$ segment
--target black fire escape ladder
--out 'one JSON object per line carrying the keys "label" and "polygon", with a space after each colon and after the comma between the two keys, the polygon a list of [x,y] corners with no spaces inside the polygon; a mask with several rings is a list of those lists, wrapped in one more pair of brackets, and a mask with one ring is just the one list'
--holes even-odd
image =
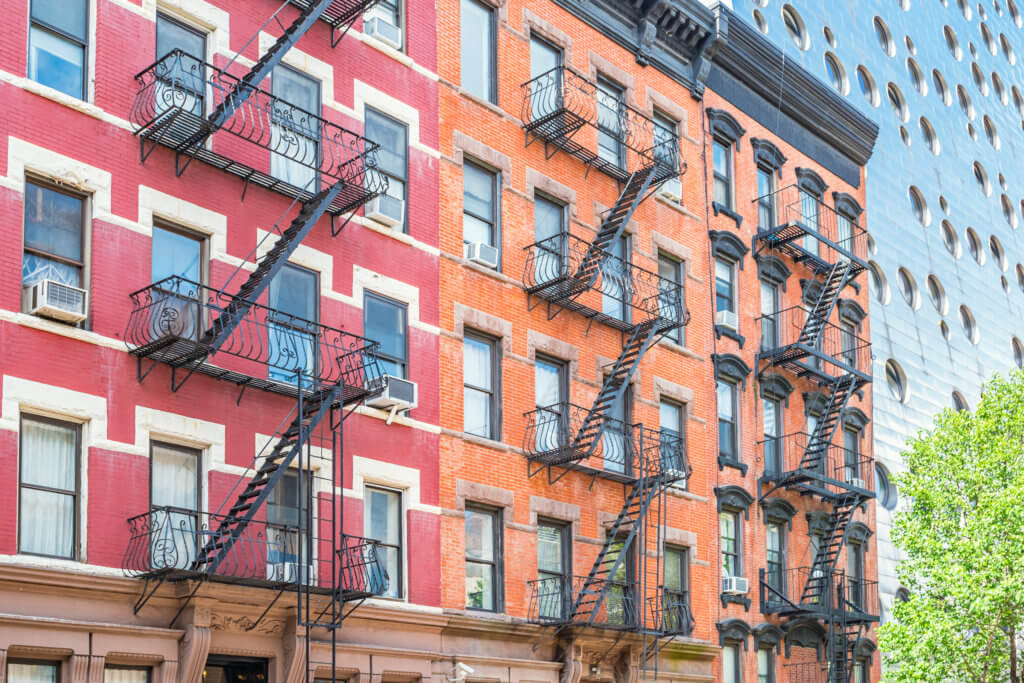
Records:
{"label": "black fire escape ladder", "polygon": [[835,577],[834,589],[837,596],[836,609],[832,611],[828,626],[828,641],[827,654],[829,667],[828,683],[851,683],[855,660],[855,647],[863,632],[864,624],[859,621],[853,621],[848,618],[846,599],[846,593],[849,588],[843,575]]}
{"label": "black fire escape ladder", "polygon": [[299,454],[316,428],[342,396],[344,381],[326,388],[318,388],[301,399],[294,420],[280,438],[217,527],[210,530],[197,557],[195,569],[214,575],[220,565],[229,555],[234,544],[242,535],[277,483],[285,475],[289,465]]}
{"label": "black fire escape ladder", "polygon": [[798,343],[813,347],[817,345],[839,297],[839,294],[856,273],[854,263],[846,259],[839,259],[831,268],[823,283],[822,289],[812,308],[808,312]]}
{"label": "black fire escape ladder", "polygon": [[857,506],[865,501],[862,495],[853,492],[842,494],[835,500],[825,532],[821,539],[821,544],[813,560],[811,571],[804,587],[800,603],[806,605],[817,604],[823,609],[831,609],[835,599],[832,595],[833,588],[831,581],[844,543],[846,530]]}
{"label": "black fire escape ladder", "polygon": [[199,146],[213,133],[222,127],[244,103],[254,90],[273,70],[281,61],[285,55],[298,41],[321,17],[334,0],[316,0],[308,2],[293,22],[283,30],[282,34],[249,71],[236,82],[231,89],[224,93],[214,93],[214,99],[220,100],[214,110],[205,120],[201,128],[180,146],[179,152],[186,155]]}
{"label": "black fire escape ladder", "polygon": [[853,373],[845,373],[837,378],[833,383],[831,392],[824,412],[819,418],[814,430],[809,436],[806,447],[800,465],[800,469],[817,470],[826,475],[825,469],[827,465],[827,453],[839,424],[840,415],[848,402],[853,392],[857,379]]}
{"label": "black fire escape ladder", "polygon": [[[603,545],[588,575],[574,598],[567,620],[568,624],[584,622],[592,626],[597,619],[609,589],[612,585],[612,580],[634,550],[634,543],[645,520],[646,514],[652,503],[664,488],[665,478],[660,474],[653,477],[640,477],[631,487],[620,512],[607,534]],[[618,553],[612,550],[619,545]]]}

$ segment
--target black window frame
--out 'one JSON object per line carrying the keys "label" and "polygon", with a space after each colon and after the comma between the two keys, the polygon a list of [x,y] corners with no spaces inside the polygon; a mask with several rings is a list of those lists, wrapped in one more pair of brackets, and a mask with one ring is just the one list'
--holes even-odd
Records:
{"label": "black window frame", "polygon": [[[154,216],[153,223],[153,229],[176,234],[199,243],[199,284],[203,286],[208,285],[210,273],[210,240],[208,235]],[[152,247],[151,256],[150,271],[152,276]]]}
{"label": "black window frame", "polygon": [[409,153],[409,124],[369,105],[365,105],[364,112],[364,132],[366,132],[367,122],[372,118],[377,118],[387,125],[394,126],[396,130],[401,130],[404,141],[403,152],[402,151],[404,166],[401,177],[396,175],[377,166],[376,171],[390,179],[400,182],[403,188],[404,213],[399,231],[405,234],[409,234],[409,215],[410,195],[409,168],[410,164]]}
{"label": "black window frame", "polygon": [[[772,646],[758,648],[758,683],[775,683],[776,679],[776,673],[775,650]],[[766,652],[767,668],[766,675],[762,675],[760,669],[760,652]]]}
{"label": "black window frame", "polygon": [[[783,595],[787,595],[786,588],[787,550],[786,524],[778,520],[768,519],[765,524],[765,574],[766,582],[776,590]],[[778,533],[779,547],[777,551],[772,551],[768,545],[769,529],[776,529]],[[770,558],[773,552],[777,552],[778,556],[773,562]],[[773,575],[776,582],[771,581]]]}
{"label": "black window frame", "polygon": [[[712,197],[714,202],[729,210],[733,210],[735,203],[735,186],[734,179],[735,175],[734,160],[735,146],[732,142],[716,136],[712,138],[712,150],[713,190]],[[715,145],[725,150],[725,157],[726,169],[720,169],[714,165],[714,156]],[[727,195],[725,202],[719,201],[717,190],[720,183],[724,184]]]}
{"label": "black window frame", "polygon": [[690,572],[690,547],[665,543],[663,550],[663,558],[666,565],[666,575],[670,554],[675,554],[679,557],[672,562],[679,562],[680,587],[671,589],[667,584],[667,578],[663,587],[662,604],[663,609],[667,614],[670,605],[679,604],[684,605],[689,612],[692,607],[690,584],[691,579]]}
{"label": "black window frame", "polygon": [[663,110],[655,106],[652,110],[652,119],[655,141],[655,146],[653,152],[653,156],[656,161],[671,161],[674,168],[678,169],[679,165],[680,152],[678,148],[674,150],[674,156],[670,159],[665,159],[658,151],[666,141],[657,142],[658,130],[665,131],[678,141],[680,128],[680,121]]}
{"label": "black window frame", "polygon": [[152,683],[153,677],[153,666],[147,666],[121,665],[115,664],[104,664],[104,682],[106,670],[133,671],[145,672],[146,676],[145,683]]}
{"label": "black window frame", "polygon": [[[659,411],[659,432],[678,438],[681,450],[679,456],[680,462],[672,463],[682,469],[687,462],[686,458],[687,450],[687,421],[688,403],[661,396],[658,403]],[[678,433],[673,430],[667,429],[661,424],[660,415],[663,406],[668,406],[678,413],[680,429]],[[674,486],[684,490],[688,489],[688,477],[675,483]],[[670,459],[666,458],[663,444],[661,456],[661,462],[663,466]]]}
{"label": "black window frame", "polygon": [[[317,104],[317,110],[309,113],[315,117],[314,121],[317,126],[317,136],[314,141],[318,159],[322,158],[325,152],[321,143],[323,134],[321,121],[323,113],[323,82],[306,72],[283,63],[279,63],[273,71],[280,69],[308,82],[316,87],[315,100]],[[290,117],[286,116],[282,117],[276,116],[276,113],[271,106],[271,116],[273,123],[287,129],[291,129],[298,137],[307,137],[300,128],[290,121]],[[318,162],[318,168],[314,169],[304,165],[313,175],[312,187],[301,189],[315,193],[321,189],[321,173]],[[279,95],[273,94],[275,80],[271,72],[271,94],[275,100],[286,104],[293,110],[306,111]]]}
{"label": "black window frame", "polygon": [[[463,366],[464,408],[465,415],[465,388],[469,388],[489,395],[490,435],[481,435],[470,432],[465,433],[495,441],[502,441],[502,417],[501,378],[502,360],[501,340],[496,337],[467,328],[464,332],[464,350],[466,338],[488,345],[490,352],[490,374],[492,387],[489,391],[477,386],[468,384],[466,380],[465,365]],[[462,357],[465,359],[465,350]],[[463,425],[465,431],[465,420]]]}
{"label": "black window frame", "polygon": [[861,609],[865,608],[866,596],[866,552],[865,543],[858,541],[848,541],[847,572],[848,591],[846,598],[851,604]]}
{"label": "black window frame", "polygon": [[[566,617],[572,595],[571,591],[573,578],[572,567],[572,524],[568,521],[549,518],[539,517],[537,521],[538,535],[538,553],[537,580],[546,583],[554,580],[558,587],[558,603],[560,607],[559,619]],[[559,538],[561,548],[560,559],[560,571],[556,573],[541,567],[540,562],[539,544],[541,526],[556,530]],[[542,595],[540,599],[544,602],[552,600],[551,587],[541,584]]]}
{"label": "black window frame", "polygon": [[[570,400],[570,387],[569,366],[568,362],[562,359],[544,354],[537,353],[535,357],[535,363],[540,362],[557,368],[559,377],[559,399],[558,404],[567,404]],[[536,378],[535,380],[534,402],[536,405]],[[545,408],[549,406],[543,406],[535,405],[535,408]]]}
{"label": "black window frame", "polygon": [[[463,182],[463,213],[490,225],[490,234],[487,244],[498,250],[498,264],[495,270],[500,273],[502,269],[501,193],[502,181],[501,172],[486,165],[467,158],[464,162],[464,168],[468,166],[488,175],[491,181],[492,216],[488,217],[482,216],[467,210],[465,198],[466,186]],[[463,229],[463,243],[468,244]]]}
{"label": "black window frame", "polygon": [[[659,277],[666,279],[661,275],[662,265],[666,264],[666,269],[671,268],[673,272],[673,278],[668,278],[669,283],[679,286],[679,300],[678,304],[681,318],[678,322],[685,322],[687,309],[686,304],[685,261],[659,249],[657,256]],[[687,325],[681,324],[668,333],[665,338],[685,348],[686,343],[685,330]]]}
{"label": "black window frame", "polygon": [[9,665],[16,664],[40,666],[52,666],[55,670],[55,676],[54,680],[59,683],[63,680],[64,668],[64,661],[57,659],[48,659],[25,657],[8,657],[4,666],[4,680],[8,682],[12,680],[9,672]]}
{"label": "black window frame", "polygon": [[[17,481],[18,493],[17,507],[18,521],[16,532],[17,539],[16,546],[18,554],[31,556],[56,558],[75,561],[79,559],[81,551],[80,545],[82,526],[81,516],[83,445],[82,424],[32,413],[20,413],[19,418],[18,451],[18,477]],[[23,426],[26,419],[73,429],[75,436],[75,488],[73,492],[61,489],[31,484],[27,485],[22,482],[23,461],[24,455]],[[23,515],[21,493],[23,487],[61,495],[72,495],[74,500],[73,511],[73,530],[70,556],[53,555],[22,550],[22,535],[21,522]]]}
{"label": "black window frame", "polygon": [[[90,242],[88,232],[90,224],[89,205],[90,195],[68,189],[52,181],[34,176],[25,176],[25,195],[29,190],[29,186],[34,186],[79,200],[82,208],[81,215],[80,249],[81,253],[81,262],[59,255],[50,253],[38,248],[30,247],[26,244],[25,235],[27,220],[28,203],[27,198],[23,203],[21,236],[22,240],[22,260],[26,252],[73,267],[78,268],[80,275],[78,288],[89,290],[89,250]],[[20,279],[23,287],[26,286],[22,275]],[[88,319],[78,324],[84,327]]]}
{"label": "black window frame", "polygon": [[723,419],[720,409],[715,412],[718,423],[719,459],[736,463],[741,461],[739,446],[739,383],[723,376],[716,379],[716,398],[718,393],[717,384],[723,384],[729,387],[732,412],[732,420],[726,422],[731,425],[731,441],[729,445],[731,453],[723,452],[721,434]]}
{"label": "black window frame", "polygon": [[[780,343],[780,331],[779,316],[781,305],[780,286],[776,282],[761,278],[759,287],[761,322],[761,350],[769,350],[778,348]],[[771,302],[772,313],[770,315],[765,312],[765,296],[766,288],[770,288],[772,301]]]}
{"label": "black window frame", "polygon": [[[405,600],[405,567],[406,561],[405,552],[406,540],[405,535],[406,531],[405,516],[405,494],[403,490],[373,483],[365,483],[364,488],[364,500],[368,498],[367,491],[374,490],[396,495],[398,499],[397,519],[398,533],[398,545],[387,543],[378,539],[374,539],[379,546],[396,550],[398,556],[397,567],[398,573],[397,577],[388,576],[388,588],[397,587],[395,596],[379,595],[377,597],[394,600]],[[371,538],[367,529],[367,520],[364,514],[364,536]]]}
{"label": "black window frame", "polygon": [[841,317],[839,322],[841,341],[840,350],[843,360],[854,369],[858,368],[857,360],[858,342],[857,338],[858,328],[857,323],[847,318]]}
{"label": "black window frame", "polygon": [[492,545],[494,556],[491,561],[487,561],[472,559],[464,551],[464,566],[471,564],[477,564],[493,566],[492,609],[481,607],[470,606],[467,599],[466,609],[479,612],[500,613],[504,612],[504,559],[503,536],[503,509],[495,507],[467,502],[465,506],[465,519],[470,513],[491,516],[493,535]]}
{"label": "black window frame", "polygon": [[401,308],[403,313],[404,358],[398,358],[382,352],[378,349],[374,356],[386,361],[400,364],[402,370],[401,379],[408,379],[410,374],[409,361],[409,330],[408,303],[368,290],[364,290],[363,313],[363,325],[364,333],[367,328],[367,312],[366,300],[371,298],[384,303]]}
{"label": "black window frame", "polygon": [[[783,458],[782,438],[784,434],[783,421],[783,401],[773,396],[766,395],[762,396],[762,433],[764,446],[763,453],[765,471],[769,473],[781,473],[784,467]],[[774,434],[769,433],[766,417],[769,403],[773,408],[775,419]]]}
{"label": "black window frame", "polygon": [[[613,95],[617,105],[617,129],[613,131],[601,125],[600,110],[602,105],[598,96],[597,105],[598,151],[598,157],[606,163],[612,163],[619,168],[625,168],[627,155],[624,137],[625,133],[621,127],[626,106],[626,87],[604,74],[598,73],[596,81],[595,95]],[[616,160],[612,162],[602,158],[600,153],[601,147],[600,138],[602,134],[607,135],[614,138],[616,147]]]}
{"label": "black window frame", "polygon": [[31,80],[47,87],[53,87],[35,80],[27,75],[31,73],[32,53],[32,43],[31,38],[32,28],[36,27],[54,35],[60,39],[76,45],[81,48],[83,57],[82,68],[82,87],[80,99],[84,102],[88,102],[89,80],[90,74],[89,70],[90,52],[89,54],[91,27],[90,4],[89,0],[84,0],[83,5],[85,25],[84,39],[71,34],[44,21],[34,18],[31,5],[38,0],[29,0],[29,29],[26,43],[27,47],[26,64],[26,76]]}
{"label": "black window frame", "polygon": [[150,510],[154,509],[153,499],[154,455],[154,446],[173,451],[186,452],[196,457],[196,510],[187,512],[193,513],[197,517],[203,513],[203,449],[174,443],[156,438],[149,438],[149,484],[148,501]]}
{"label": "black window frame", "polygon": [[[742,511],[729,507],[722,507],[718,514],[719,524],[720,565],[723,577],[731,576],[738,577],[744,576],[743,557],[743,515]],[[734,544],[736,549],[732,552],[727,552],[721,529],[722,515],[727,515],[732,518],[735,532]],[[734,557],[734,574],[725,575],[726,557]]]}
{"label": "black window frame", "polygon": [[723,659],[726,655],[725,647],[730,647],[735,654],[734,665],[735,679],[732,681],[725,680],[723,671],[722,683],[743,683],[743,649],[744,645],[742,641],[726,640],[723,644]]}
{"label": "black window frame", "polygon": [[[490,62],[491,66],[488,81],[489,95],[485,96],[466,90],[471,96],[484,100],[494,105],[498,105],[498,76],[497,13],[495,7],[488,3],[480,0],[460,0],[460,70],[462,65],[463,52],[462,19],[461,15],[462,9],[466,3],[471,3],[487,11],[489,15],[488,35],[486,39],[486,47],[490,55]],[[460,86],[464,88],[461,83],[460,77]]]}
{"label": "black window frame", "polygon": [[[289,329],[293,335],[308,335],[311,339],[310,345],[313,356],[310,370],[306,379],[307,381],[320,376],[321,366],[320,329],[321,307],[320,295],[321,287],[321,272],[286,261],[281,270],[290,269],[313,276],[312,307],[313,315],[311,321],[278,308],[268,309],[268,322]],[[274,293],[281,285],[280,271],[271,281],[267,290],[268,306],[274,306]],[[274,377],[274,372],[283,372],[280,367],[268,366],[268,378],[277,381],[287,381],[280,376]],[[270,334],[270,330],[268,325],[268,351],[272,357],[276,357],[273,344],[274,335]],[[291,383],[297,382],[297,373],[292,373]]]}
{"label": "black window frame", "polygon": [[[758,199],[758,231],[765,232],[773,230],[777,221],[777,215],[776,194],[777,190],[776,171],[762,164],[758,164],[756,172]],[[768,186],[766,193],[761,187],[761,181],[766,178]],[[769,224],[764,226],[763,221],[767,217]]]}
{"label": "black window frame", "polygon": [[[184,80],[173,84],[175,88],[183,88],[190,91],[199,101],[199,116],[206,115],[206,78],[205,65],[208,47],[207,40],[209,34],[167,13],[158,11],[155,26],[154,42],[159,43],[159,28],[161,21],[173,24],[180,28],[201,38],[203,42],[203,55],[188,55],[198,60],[199,71],[198,80],[202,87],[202,91],[198,92],[193,89],[187,88]],[[156,60],[162,60],[166,55],[160,55],[158,47],[154,44]]]}
{"label": "black window frame", "polygon": [[[738,314],[737,307],[737,263],[722,256],[714,256],[715,267],[714,277],[715,281],[715,309],[716,315],[719,311],[726,310]],[[719,279],[717,275],[717,264],[720,262],[728,266],[730,275],[729,282],[729,292],[727,297],[721,297],[718,292],[718,285]],[[725,308],[719,308],[719,298],[726,298],[729,305]]]}

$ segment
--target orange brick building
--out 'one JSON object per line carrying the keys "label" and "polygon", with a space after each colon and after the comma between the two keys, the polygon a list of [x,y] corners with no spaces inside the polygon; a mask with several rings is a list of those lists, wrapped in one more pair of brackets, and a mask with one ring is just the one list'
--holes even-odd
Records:
{"label": "orange brick building", "polygon": [[[721,7],[690,0],[620,3],[603,0],[439,0],[440,102],[441,560],[444,649],[467,666],[454,676],[483,681],[626,681],[644,675],[679,681],[878,680],[871,627],[877,619],[876,569],[870,544],[873,517],[868,346],[866,292],[857,281],[865,248],[863,170],[877,131],[824,85],[784,61],[776,48]],[[783,83],[801,87],[774,98]]]}

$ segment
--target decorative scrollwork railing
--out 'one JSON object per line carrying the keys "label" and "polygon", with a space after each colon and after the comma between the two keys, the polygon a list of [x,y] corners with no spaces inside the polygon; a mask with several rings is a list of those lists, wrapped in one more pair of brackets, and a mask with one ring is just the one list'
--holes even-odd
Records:
{"label": "decorative scrollwork railing", "polygon": [[761,337],[759,357],[774,364],[784,364],[800,361],[809,369],[815,370],[820,374],[836,377],[851,371],[870,379],[871,367],[871,344],[867,339],[860,337],[852,326],[845,328],[832,322],[821,323],[819,333],[813,343],[808,342],[810,335],[805,335],[809,315],[806,308],[798,305],[759,318]]}
{"label": "decorative scrollwork railing", "polygon": [[[823,448],[817,447],[809,453],[808,449],[812,435],[801,432],[761,440],[758,444],[764,468],[762,478],[766,481],[777,482],[784,485],[791,480],[797,483],[813,480],[822,488],[827,488],[833,495],[853,491],[872,496],[874,488],[874,464],[871,456],[831,443]],[[861,438],[870,443],[870,435],[862,435]]]}
{"label": "decorative scrollwork railing", "polygon": [[383,562],[377,541],[356,536],[344,535],[341,549],[337,550],[341,577],[338,584],[342,599],[354,599],[384,594],[388,590],[390,579]]}
{"label": "decorative scrollwork railing", "polygon": [[573,616],[573,607],[583,591],[590,593],[602,592],[607,582],[608,588],[597,614],[593,615],[593,624],[615,629],[633,630],[638,627],[637,594],[637,583],[610,582],[602,580],[591,580],[588,588],[586,576],[553,576],[527,582],[527,586],[530,596],[527,620],[533,623],[543,625],[555,625],[573,623],[583,623],[590,620],[590,614]]}

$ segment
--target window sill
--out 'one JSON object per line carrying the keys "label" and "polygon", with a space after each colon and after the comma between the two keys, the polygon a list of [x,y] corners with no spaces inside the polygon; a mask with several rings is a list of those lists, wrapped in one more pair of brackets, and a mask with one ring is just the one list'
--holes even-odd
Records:
{"label": "window sill", "polygon": [[745,611],[749,611],[752,599],[738,595],[721,593],[721,599],[722,607],[724,608],[729,604],[738,604],[744,607]]}
{"label": "window sill", "polygon": [[722,325],[715,325],[714,328],[716,338],[720,338],[724,336],[734,340],[739,343],[739,348],[742,349],[745,343],[745,337],[732,328]]}
{"label": "window sill", "polygon": [[719,470],[721,471],[726,467],[730,467],[739,470],[743,476],[746,476],[748,469],[748,465],[739,461],[719,455],[718,460]]}
{"label": "window sill", "polygon": [[662,346],[668,349],[699,361],[704,361],[705,357],[699,354],[693,350],[668,339],[663,339],[660,343]]}
{"label": "window sill", "polygon": [[499,440],[481,436],[466,432],[462,432],[455,430],[446,430],[443,432],[459,438],[467,442],[505,452],[509,452],[513,450],[510,446]]}
{"label": "window sill", "polygon": [[741,215],[729,208],[716,202],[712,202],[712,208],[715,216],[722,214],[732,219],[735,223],[737,229],[741,227],[743,219]]}

